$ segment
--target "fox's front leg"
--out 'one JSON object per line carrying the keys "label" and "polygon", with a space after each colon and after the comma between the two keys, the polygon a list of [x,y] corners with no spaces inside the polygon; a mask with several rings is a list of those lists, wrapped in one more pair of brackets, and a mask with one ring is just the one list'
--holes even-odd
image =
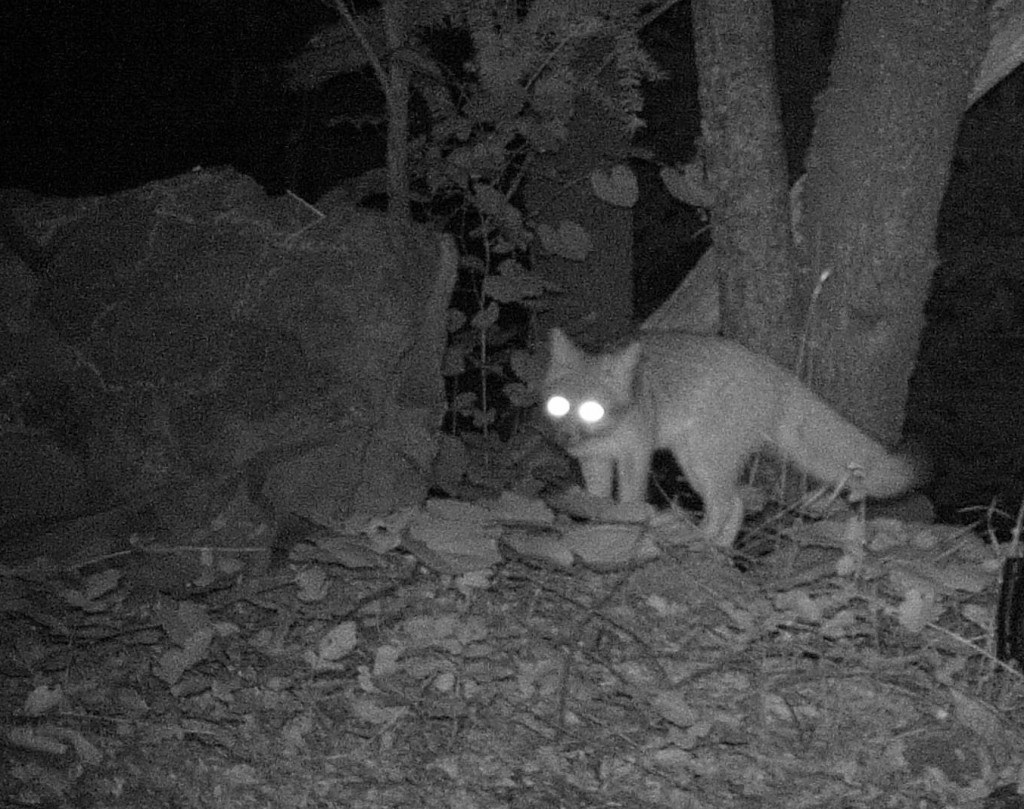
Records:
{"label": "fox's front leg", "polygon": [[650,465],[650,454],[635,452],[623,456],[617,459],[618,483],[617,498],[620,503],[643,503],[646,499],[648,478]]}
{"label": "fox's front leg", "polygon": [[586,457],[578,459],[585,484],[587,492],[595,497],[606,498],[611,498],[613,493],[614,469],[614,461],[606,457]]}

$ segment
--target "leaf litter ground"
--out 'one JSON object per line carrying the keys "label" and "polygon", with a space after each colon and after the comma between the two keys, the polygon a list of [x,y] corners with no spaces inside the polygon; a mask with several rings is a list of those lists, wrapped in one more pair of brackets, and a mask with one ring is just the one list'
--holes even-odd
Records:
{"label": "leaf litter ground", "polygon": [[[44,560],[2,568],[4,626],[2,695],[7,722],[0,796],[11,805],[50,807],[453,807],[471,809],[542,807],[887,807],[1012,805],[980,802],[998,786],[1008,795],[1024,778],[1024,685],[1017,670],[994,661],[992,631],[1002,553],[962,530],[847,519],[786,530],[772,553],[741,566],[699,542],[682,514],[593,514],[584,499],[550,509],[539,501],[508,496],[490,503],[439,501],[345,531],[324,531],[264,566],[214,548],[137,548],[133,554],[60,566]],[[621,559],[622,544],[644,552]]]}

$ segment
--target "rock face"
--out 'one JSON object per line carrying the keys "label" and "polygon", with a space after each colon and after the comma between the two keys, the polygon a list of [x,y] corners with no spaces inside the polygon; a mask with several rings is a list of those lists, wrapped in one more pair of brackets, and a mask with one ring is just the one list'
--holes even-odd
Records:
{"label": "rock face", "polygon": [[[446,335],[444,322],[458,263],[453,245],[422,227],[395,236],[382,215],[344,205],[320,212],[292,197],[269,198],[252,180],[232,172],[196,172],[109,197],[57,201],[9,191],[0,201],[7,261],[0,261],[0,287],[6,291],[0,326],[0,377],[7,382],[0,415],[21,437],[0,442],[0,463],[13,472],[0,485],[0,525],[30,522],[167,498],[169,491],[190,490],[190,507],[214,509],[226,478],[238,477],[244,494],[272,515],[298,514],[319,524],[336,524],[353,511],[372,513],[423,499],[444,404],[441,367]],[[197,506],[195,483],[209,478],[211,502]],[[161,531],[175,508],[162,508]]]}

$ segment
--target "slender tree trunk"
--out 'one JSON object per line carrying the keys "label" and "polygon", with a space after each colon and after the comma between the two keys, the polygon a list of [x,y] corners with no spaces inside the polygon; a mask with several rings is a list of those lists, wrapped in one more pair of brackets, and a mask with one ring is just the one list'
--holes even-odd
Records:
{"label": "slender tree trunk", "polygon": [[695,52],[700,79],[699,90],[709,185],[719,193],[710,222],[718,266],[723,269],[719,282],[723,332],[785,363],[793,358],[790,297],[792,286],[789,257],[789,224],[786,164],[774,64],[772,0],[693,0]]}
{"label": "slender tree trunk", "polygon": [[[404,59],[392,59],[382,79],[388,114],[387,143],[388,211],[390,235],[397,255],[406,256],[408,247],[405,243],[408,227],[411,221],[408,162],[409,120],[408,115],[410,68]],[[384,5],[385,32],[389,50],[394,53],[406,44],[407,11],[404,0],[388,0]]]}
{"label": "slender tree trunk", "polygon": [[805,319],[807,375],[811,383],[856,422],[890,443],[899,435],[909,379],[917,352],[929,283],[936,263],[934,236],[959,123],[983,53],[988,31],[984,0],[862,0],[845,6],[829,89],[818,99],[819,114],[808,160],[804,216],[798,231],[797,247],[801,274],[792,317]]}
{"label": "slender tree trunk", "polygon": [[525,189],[528,210],[535,213],[539,221],[557,229],[561,221],[573,221],[583,226],[592,237],[594,250],[584,263],[537,251],[534,257],[534,268],[563,291],[552,302],[551,310],[539,314],[539,329],[544,334],[552,325],[562,325],[587,342],[598,343],[623,334],[631,327],[633,291],[632,270],[632,209],[610,205],[598,199],[591,191],[588,176],[593,169],[607,164],[609,156],[625,154],[629,144],[628,135],[621,121],[609,119],[608,111],[589,98],[580,95],[577,100],[568,138],[560,150],[541,158]]}

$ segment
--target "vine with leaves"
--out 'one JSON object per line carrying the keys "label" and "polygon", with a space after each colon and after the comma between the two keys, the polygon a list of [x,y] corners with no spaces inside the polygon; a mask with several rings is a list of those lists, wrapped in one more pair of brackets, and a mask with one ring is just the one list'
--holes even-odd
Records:
{"label": "vine with leaves", "polygon": [[[536,169],[538,155],[556,152],[565,144],[576,101],[583,93],[597,99],[611,119],[631,133],[641,126],[641,82],[659,77],[658,71],[639,43],[639,31],[653,16],[642,17],[637,0],[541,0],[514,4],[503,0],[387,0],[379,10],[357,13],[340,0],[334,0],[340,20],[314,38],[313,45],[293,65],[293,81],[312,88],[338,74],[370,68],[384,94],[388,119],[387,193],[392,214],[408,216],[405,200],[460,240],[462,291],[448,317],[451,338],[444,371],[450,382],[450,427],[468,426],[486,433],[495,423],[498,402],[514,409],[530,404],[527,337],[534,312],[555,289],[529,271],[531,250],[543,249],[571,259],[584,260],[590,243],[586,232],[569,222],[558,228],[540,226],[536,213],[523,209],[521,189]],[[410,133],[407,104],[410,97],[426,111],[424,125]],[[614,91],[605,91],[596,77],[607,68],[615,72]],[[457,61],[442,55],[461,39],[466,45],[456,51]],[[671,1],[652,14],[664,13]]]}

